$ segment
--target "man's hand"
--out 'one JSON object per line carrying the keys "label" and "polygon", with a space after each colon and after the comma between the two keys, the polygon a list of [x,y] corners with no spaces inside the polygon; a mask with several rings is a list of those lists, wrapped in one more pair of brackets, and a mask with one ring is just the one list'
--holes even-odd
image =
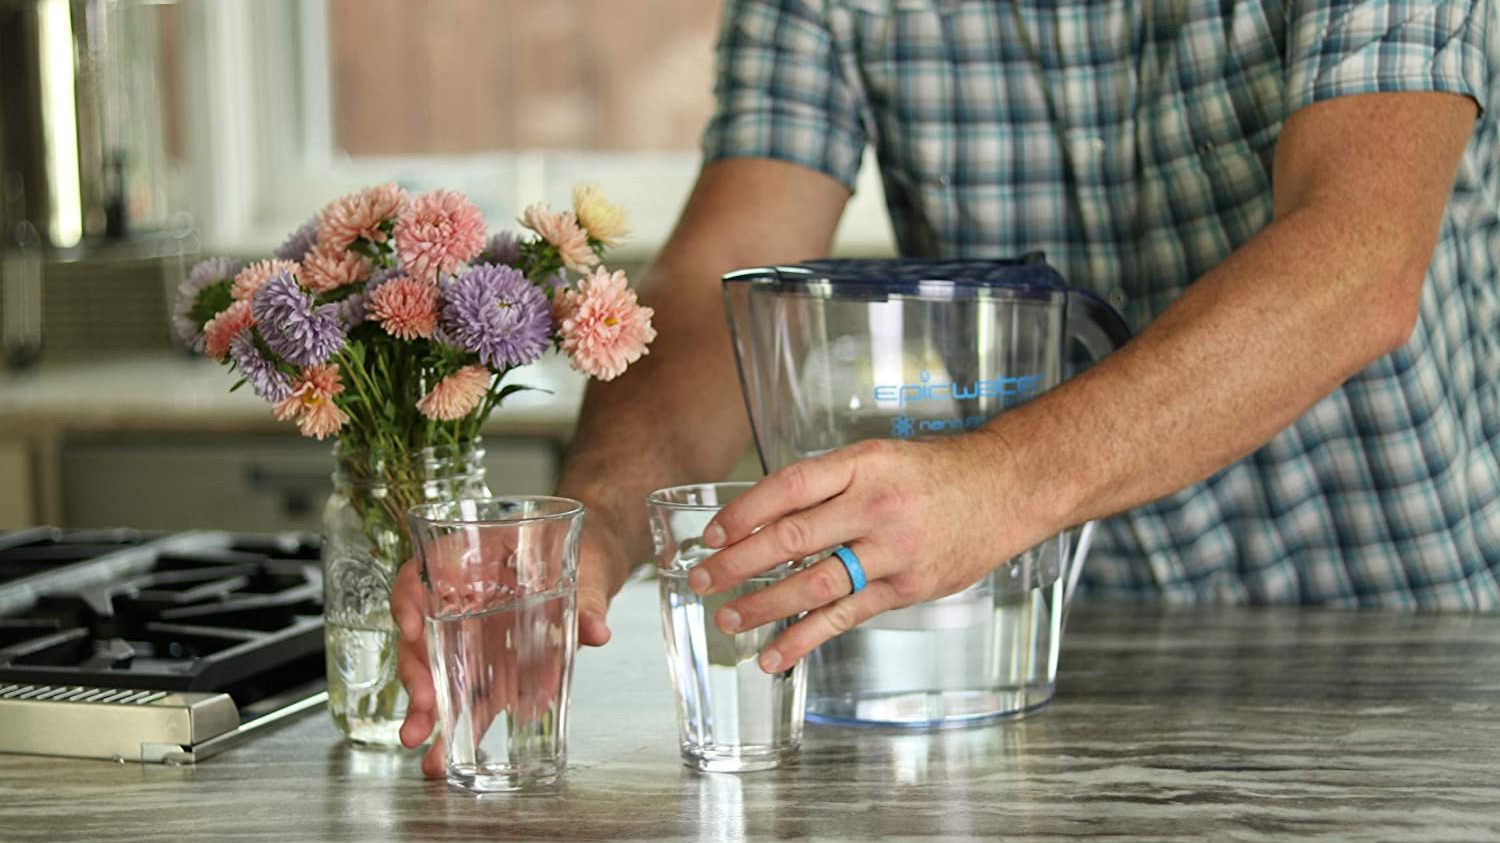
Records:
{"label": "man's hand", "polygon": [[694,569],[689,583],[698,593],[716,594],[785,560],[800,559],[843,543],[857,554],[870,584],[859,593],[851,595],[851,581],[841,562],[829,557],[777,584],[732,601],[719,610],[714,621],[727,632],[739,632],[804,612],[810,613],[785,631],[762,654],[759,665],[769,674],[784,670],[819,645],[879,613],[954,593],[972,584],[1003,561],[1032,546],[1057,529],[1046,516],[1018,509],[1030,501],[1002,439],[983,433],[921,441],[869,440],[794,464],[771,475],[727,505],[704,532],[709,545],[725,548]]}
{"label": "man's hand", "polygon": [[[403,745],[415,749],[432,734],[436,716],[436,694],[430,665],[423,608],[426,598],[420,579],[420,560],[408,560],[398,572],[391,599],[392,612],[401,634],[398,643],[398,673],[410,699],[400,734]],[[605,619],[609,600],[620,587],[629,564],[609,526],[587,517],[580,543],[578,599],[578,631],[580,644],[597,647],[609,641],[610,633]],[[541,699],[523,700],[514,698],[516,689],[497,687],[488,692],[489,714],[480,718],[486,722],[506,707],[539,708]],[[437,740],[422,761],[423,773],[430,777],[441,777],[444,772],[443,745]],[[527,693],[546,695],[546,686],[528,684]],[[491,650],[498,653],[504,648],[496,647]]]}

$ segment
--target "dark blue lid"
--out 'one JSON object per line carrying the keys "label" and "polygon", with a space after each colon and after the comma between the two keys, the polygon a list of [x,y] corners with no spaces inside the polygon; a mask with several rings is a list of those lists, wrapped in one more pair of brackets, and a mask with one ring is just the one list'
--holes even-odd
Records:
{"label": "dark blue lid", "polygon": [[832,285],[831,294],[856,296],[901,294],[928,295],[945,288],[951,293],[999,288],[1022,294],[1049,295],[1068,290],[1065,281],[1039,251],[1011,259],[985,260],[887,259],[816,260],[798,264],[740,270],[723,276],[724,282],[758,281],[775,283],[779,290],[789,292],[816,292],[809,285]]}

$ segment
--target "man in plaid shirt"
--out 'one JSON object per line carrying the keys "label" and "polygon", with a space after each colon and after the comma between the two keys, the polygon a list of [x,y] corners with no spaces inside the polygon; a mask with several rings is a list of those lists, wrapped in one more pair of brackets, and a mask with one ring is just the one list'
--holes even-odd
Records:
{"label": "man in plaid shirt", "polygon": [[1070,525],[1107,515],[1084,577],[1091,593],[1171,600],[1495,610],[1500,604],[1500,246],[1500,139],[1491,102],[1500,29],[1490,2],[1140,0],[1136,2],[940,0],[744,0],[727,4],[719,52],[718,109],[704,136],[705,169],[650,286],[660,335],[649,359],[618,383],[593,385],[561,489],[594,509],[584,640],[602,640],[604,600],[645,545],[639,502],[648,488],[724,475],[749,441],[716,280],[726,270],[824,255],[868,144],[875,146],[902,254],[983,259],[1042,249],[1068,280],[1116,304],[1138,335],[1122,352],[975,433],[932,441],[863,443],[778,472],[719,516],[724,552],[702,566],[704,590],[718,591],[781,560],[842,543],[857,550],[870,584],[855,595],[836,560],[730,605],[717,621],[735,631],[805,610],[811,613],[768,650],[761,664],[774,671],[872,614],[960,590],[1003,560]]}
{"label": "man in plaid shirt", "polygon": [[959,591],[1011,556],[1068,526],[1107,516],[1084,578],[1091,593],[1173,600],[1493,610],[1500,605],[1500,223],[1500,140],[1493,102],[1500,29],[1492,3],[1451,0],[743,0],[727,4],[719,55],[718,111],[704,135],[705,168],[678,226],[652,271],[658,338],[650,356],[618,382],[592,385],[560,489],[593,509],[580,578],[581,641],[604,643],[606,602],[648,546],[640,502],[649,489],[725,475],[750,441],[717,283],[726,270],[825,255],[867,144],[877,151],[899,244],[904,254],[987,259],[1041,248],[1069,281],[1096,291],[1123,311],[1138,336],[1099,365],[972,433],[928,441],[860,443],[777,472],[718,516],[720,553],[697,569],[695,587],[714,592],[784,560],[843,543],[858,552],[870,584],[858,593],[834,559],[726,606],[715,620],[732,632],[804,611],[810,613],[762,653],[762,668],[781,670],[823,641],[879,612]]}

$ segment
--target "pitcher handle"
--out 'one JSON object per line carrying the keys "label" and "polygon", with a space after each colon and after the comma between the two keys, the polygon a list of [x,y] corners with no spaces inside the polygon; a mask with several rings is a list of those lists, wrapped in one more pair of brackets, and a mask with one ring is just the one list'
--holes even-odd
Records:
{"label": "pitcher handle", "polygon": [[1117,311],[1102,299],[1090,292],[1081,290],[1070,290],[1068,295],[1067,322],[1068,334],[1085,346],[1095,363],[1121,347],[1131,338],[1131,330]]}
{"label": "pitcher handle", "polygon": [[1069,556],[1067,576],[1063,598],[1064,607],[1069,605],[1081,575],[1083,564],[1089,550],[1096,527],[1097,521],[1087,521],[1079,529],[1077,540]]}
{"label": "pitcher handle", "polygon": [[[1118,312],[1098,296],[1084,290],[1071,290],[1068,297],[1067,324],[1069,335],[1082,344],[1096,362],[1124,345],[1131,337],[1130,329]],[[1075,545],[1067,555],[1067,566],[1064,605],[1068,605],[1071,601],[1097,526],[1096,522],[1088,521],[1079,528]]]}

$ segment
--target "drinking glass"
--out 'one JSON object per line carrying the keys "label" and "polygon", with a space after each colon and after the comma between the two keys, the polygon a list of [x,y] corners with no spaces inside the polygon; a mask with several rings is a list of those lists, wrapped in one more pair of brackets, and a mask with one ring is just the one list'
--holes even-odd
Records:
{"label": "drinking glass", "polygon": [[537,496],[458,500],[415,507],[408,516],[421,567],[429,659],[436,693],[448,783],[472,792],[504,791],[554,782],[564,769],[572,667],[576,644],[577,551],[584,507],[571,499]]}
{"label": "drinking glass", "polygon": [[753,484],[745,483],[708,483],[661,489],[647,497],[661,593],[663,629],[672,683],[675,689],[682,757],[689,767],[711,772],[744,772],[774,768],[795,754],[800,743],[804,721],[805,669],[802,660],[788,670],[768,676],[756,662],[761,651],[795,619],[784,619],[738,634],[723,634],[714,622],[715,612],[727,602],[775,583],[793,572],[789,563],[722,593],[701,598],[686,583],[691,569],[714,552],[703,544],[701,533],[721,507]]}

